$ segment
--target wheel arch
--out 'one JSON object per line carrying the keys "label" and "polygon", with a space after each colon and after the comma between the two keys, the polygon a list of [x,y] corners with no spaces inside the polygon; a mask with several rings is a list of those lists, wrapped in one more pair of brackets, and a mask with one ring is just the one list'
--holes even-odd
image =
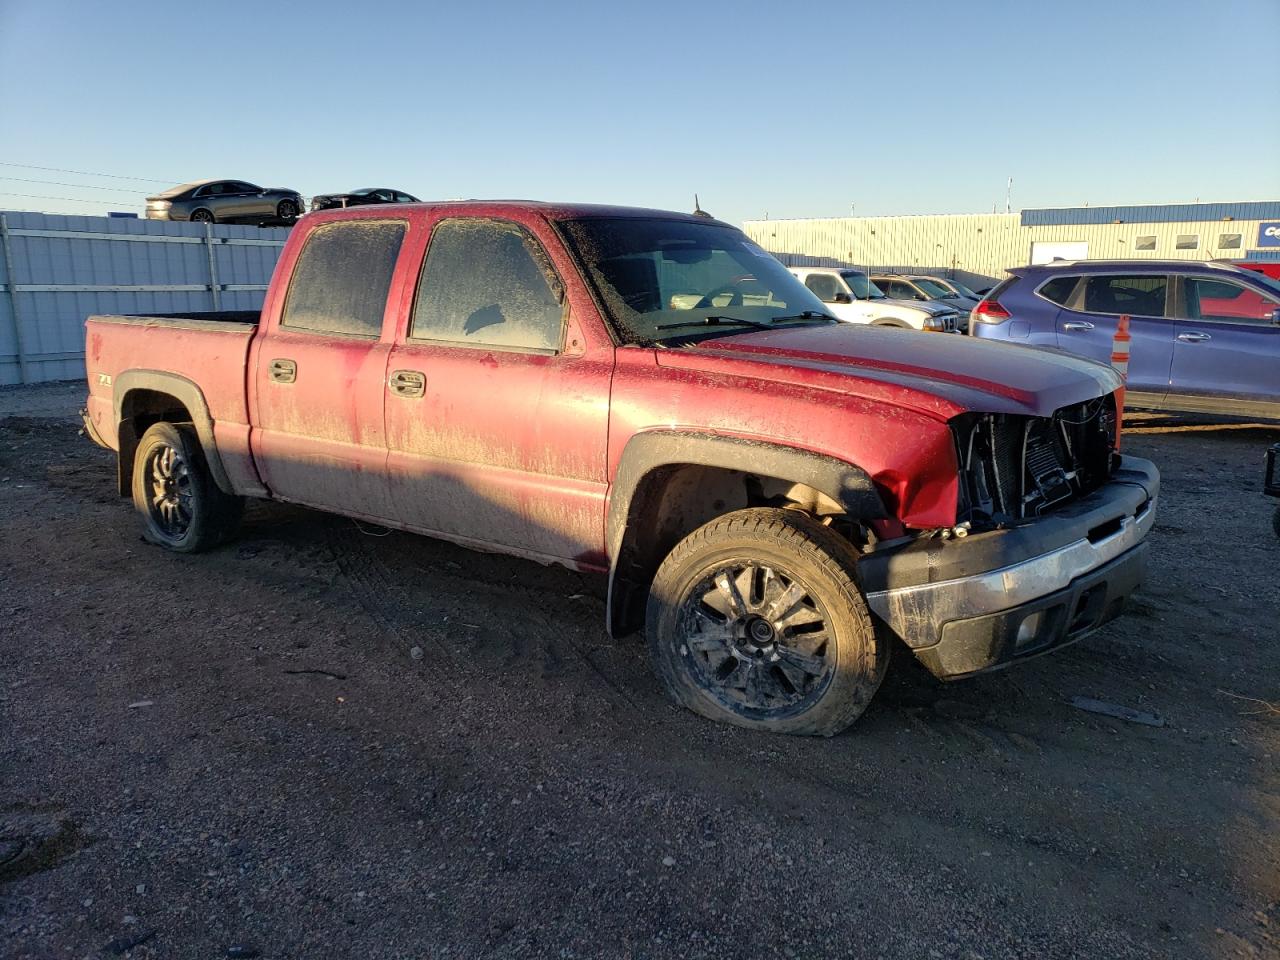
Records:
{"label": "wheel arch", "polygon": [[868,473],[857,465],[828,456],[781,444],[686,431],[656,431],[634,435],[624,448],[609,497],[606,521],[606,547],[610,561],[608,591],[608,629],[616,637],[641,627],[649,586],[663,558],[684,536],[718,516],[745,507],[789,502],[816,512],[868,520],[884,518],[889,515]]}
{"label": "wheel arch", "polygon": [[113,408],[118,438],[118,489],[122,496],[129,496],[134,458],[139,440],[146,429],[156,422],[190,422],[195,430],[211,475],[220,490],[228,494],[235,493],[218,451],[214,431],[214,423],[202,392],[196,383],[180,375],[164,371],[130,370],[117,375],[114,382]]}

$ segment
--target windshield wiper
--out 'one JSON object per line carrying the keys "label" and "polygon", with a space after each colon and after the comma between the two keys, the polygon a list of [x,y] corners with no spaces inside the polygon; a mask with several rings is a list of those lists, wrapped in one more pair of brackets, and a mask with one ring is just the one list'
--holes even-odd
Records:
{"label": "windshield wiper", "polygon": [[826,313],[817,311],[807,310],[795,315],[783,316],[779,316],[771,318],[772,323],[777,323],[800,320],[824,320],[832,322],[838,322],[836,318]]}
{"label": "windshield wiper", "polygon": [[770,324],[757,321],[726,316],[709,315],[699,319],[657,325],[656,330],[665,330],[725,324],[738,324],[766,330],[771,328]]}

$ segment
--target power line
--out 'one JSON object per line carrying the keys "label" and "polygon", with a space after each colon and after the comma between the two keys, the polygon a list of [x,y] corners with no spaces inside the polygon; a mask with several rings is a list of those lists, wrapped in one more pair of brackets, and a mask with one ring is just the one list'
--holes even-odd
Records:
{"label": "power line", "polygon": [[163,183],[172,183],[176,181],[169,179],[144,178],[111,174],[41,166],[25,164],[7,161],[0,161],[0,166],[14,167],[51,172],[69,173],[79,175],[100,177],[144,182]]}
{"label": "power line", "polygon": [[117,201],[99,200],[90,200],[82,198],[73,198],[45,195],[35,195],[23,193],[0,191],[0,196],[11,196],[38,199],[58,200],[63,201],[85,203],[89,203],[101,206],[105,206]]}
{"label": "power line", "polygon": [[0,181],[9,181],[27,183],[34,183],[64,186],[81,189],[87,189],[99,191],[120,192],[135,194],[146,194],[150,191],[125,188],[112,188],[89,184],[82,184],[36,179],[0,176]]}

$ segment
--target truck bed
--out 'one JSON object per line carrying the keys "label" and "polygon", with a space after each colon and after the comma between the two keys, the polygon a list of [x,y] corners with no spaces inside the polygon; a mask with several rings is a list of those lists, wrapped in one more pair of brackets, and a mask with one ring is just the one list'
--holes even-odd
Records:
{"label": "truck bed", "polygon": [[89,391],[87,414],[93,428],[106,446],[118,449],[117,426],[120,410],[130,389],[147,389],[147,371],[185,378],[197,388],[219,433],[226,430],[247,436],[249,422],[246,395],[246,363],[260,314],[254,310],[156,315],[93,315],[86,320],[86,362]]}

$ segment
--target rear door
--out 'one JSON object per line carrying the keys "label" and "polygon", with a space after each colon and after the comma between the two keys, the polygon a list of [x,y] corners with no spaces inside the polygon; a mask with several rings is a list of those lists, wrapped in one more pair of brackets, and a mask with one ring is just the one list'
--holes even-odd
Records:
{"label": "rear door", "polygon": [[542,221],[522,223],[500,218],[454,216],[439,220],[433,228],[405,334],[392,350],[387,379],[386,418],[391,490],[398,520],[407,527],[478,545],[492,544],[506,551],[590,567],[602,567],[608,413],[614,349],[595,326],[582,326],[577,317],[594,308],[559,240]]}
{"label": "rear door", "polygon": [[1057,315],[1057,342],[1061,348],[1109,365],[1115,333],[1120,315],[1129,315],[1131,338],[1127,396],[1137,405],[1162,400],[1167,393],[1173,355],[1174,323],[1170,318],[1172,293],[1169,276],[1162,273],[1086,274]]}
{"label": "rear door", "polygon": [[384,380],[397,304],[388,305],[388,295],[408,228],[406,220],[356,219],[319,225],[309,233],[291,268],[283,304],[273,302],[264,309],[264,334],[258,338],[252,372],[254,421],[253,452],[266,485],[277,498],[378,520],[395,519],[387,488],[383,406]]}
{"label": "rear door", "polygon": [[1280,328],[1274,321],[1275,311],[1280,308],[1280,297],[1271,296],[1249,284],[1211,276],[1183,276],[1178,301],[1170,396],[1183,400],[1185,405],[1227,412],[1237,406],[1242,415],[1280,416]]}

